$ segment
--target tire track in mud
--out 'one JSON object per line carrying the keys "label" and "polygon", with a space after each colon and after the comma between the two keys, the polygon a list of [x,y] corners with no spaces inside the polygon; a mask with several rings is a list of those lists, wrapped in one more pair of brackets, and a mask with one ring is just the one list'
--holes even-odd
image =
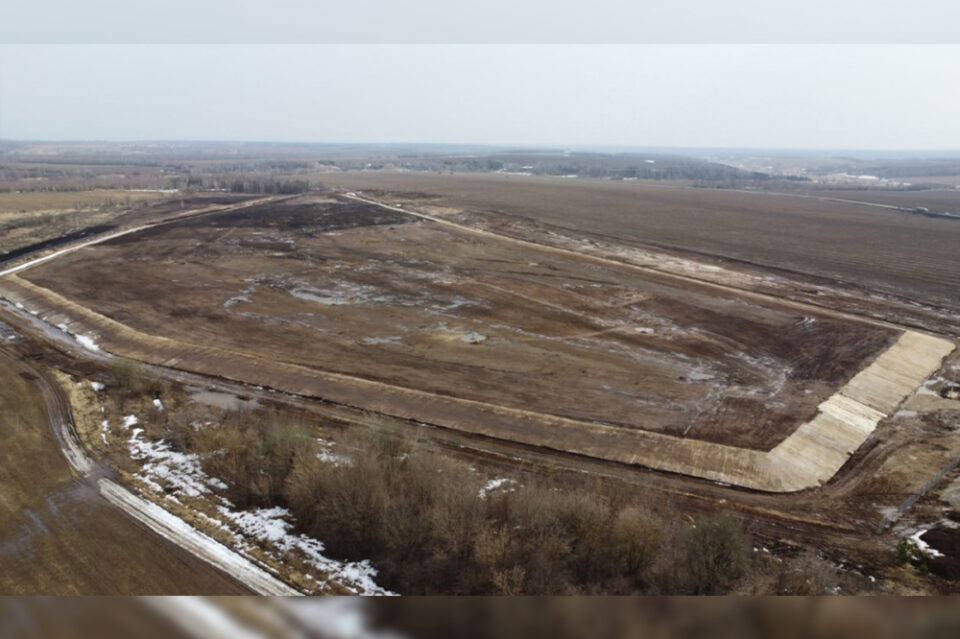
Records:
{"label": "tire track in mud", "polygon": [[[225,572],[195,557],[166,537],[149,532],[122,510],[114,507],[101,495],[100,482],[114,484],[112,470],[98,464],[85,453],[73,429],[69,404],[56,382],[48,379],[43,370],[30,365],[17,355],[0,347],[0,359],[8,372],[14,371],[35,388],[55,443],[52,451],[26,450],[8,451],[30,459],[39,456],[47,460],[42,468],[18,468],[18,458],[5,459],[6,481],[26,482],[44,498],[46,506],[27,508],[7,523],[14,526],[20,517],[27,516],[31,526],[21,526],[15,544],[24,548],[6,559],[3,582],[14,589],[3,594],[246,594],[250,589]],[[15,586],[6,582],[27,570]],[[13,491],[16,486],[6,483],[6,488]],[[54,464],[58,457],[63,468]]]}

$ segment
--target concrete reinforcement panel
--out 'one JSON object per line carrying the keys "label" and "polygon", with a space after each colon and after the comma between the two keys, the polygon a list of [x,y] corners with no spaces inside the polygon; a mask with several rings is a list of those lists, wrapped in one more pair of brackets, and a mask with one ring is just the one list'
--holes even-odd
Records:
{"label": "concrete reinforcement panel", "polygon": [[891,346],[832,396],[820,404],[819,413],[767,454],[767,480],[754,487],[766,490],[791,491],[815,486],[827,481],[836,473],[846,460],[869,436],[881,420],[888,416],[926,379],[941,366],[942,361],[956,346],[950,341],[908,330]]}

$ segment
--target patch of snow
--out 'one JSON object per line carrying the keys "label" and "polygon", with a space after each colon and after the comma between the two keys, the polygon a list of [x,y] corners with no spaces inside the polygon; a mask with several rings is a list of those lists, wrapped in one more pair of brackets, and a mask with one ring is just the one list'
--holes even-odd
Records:
{"label": "patch of snow", "polygon": [[101,423],[101,438],[104,444],[108,444],[107,435],[109,431],[109,422],[107,419],[103,419]]}
{"label": "patch of snow", "polygon": [[356,562],[342,562],[329,559],[323,555],[324,547],[322,543],[309,537],[292,533],[292,523],[288,520],[291,516],[288,510],[278,507],[248,511],[237,511],[226,501],[227,505],[218,507],[220,514],[233,523],[245,537],[255,539],[284,553],[296,550],[303,554],[314,567],[326,574],[329,579],[355,592],[361,592],[365,594],[392,594],[379,587],[374,580],[376,571],[367,560]]}
{"label": "patch of snow", "polygon": [[352,464],[352,460],[350,457],[332,452],[333,443],[323,438],[318,438],[318,442],[320,446],[321,450],[317,453],[316,458],[322,462],[332,464],[336,466],[344,465],[348,466]]}
{"label": "patch of snow", "polygon": [[252,303],[252,300],[246,295],[239,295],[230,298],[223,303],[223,308],[229,310],[233,306],[238,303]]}
{"label": "patch of snow", "polygon": [[173,450],[167,442],[161,440],[157,442],[143,439],[143,429],[134,429],[128,442],[132,459],[144,462],[139,477],[164,486],[174,495],[195,498],[211,493],[215,489],[225,490],[227,485],[217,479],[208,477],[203,470],[200,459],[197,455],[183,453]]}
{"label": "patch of snow", "polygon": [[431,305],[431,309],[441,313],[448,312],[465,306],[470,307],[478,306],[479,304],[474,301],[460,297],[456,297],[452,302],[445,304],[435,304]]}
{"label": "patch of snow", "polygon": [[144,438],[142,428],[132,430],[128,443],[132,459],[144,462],[141,470],[136,476],[150,488],[176,501],[181,497],[195,498],[212,495],[222,520],[232,524],[226,527],[249,542],[254,542],[266,549],[282,556],[295,551],[330,581],[343,586],[352,592],[366,594],[393,594],[379,587],[374,580],[376,571],[367,560],[357,562],[337,561],[323,555],[324,547],[319,540],[293,533],[289,510],[279,507],[246,511],[239,510],[227,499],[216,495],[216,491],[227,490],[227,485],[219,479],[209,476],[203,469],[200,457],[195,454],[176,451],[165,441],[151,441]]}
{"label": "patch of snow", "polygon": [[496,478],[488,481],[478,492],[478,497],[485,498],[491,493],[495,491],[504,492],[512,492],[517,489],[515,486],[517,482],[515,480],[508,478]]}
{"label": "patch of snow", "polygon": [[929,388],[941,382],[947,381],[942,377],[934,377],[925,381],[922,385],[917,388],[916,393],[918,395],[926,395],[939,397],[939,393]]}
{"label": "patch of snow", "polygon": [[697,369],[690,372],[686,377],[687,381],[700,382],[707,381],[715,379],[714,375],[701,369]]}
{"label": "patch of snow", "polygon": [[101,350],[100,349],[97,343],[90,336],[77,334],[75,338],[80,345],[86,348],[91,351],[97,352]]}
{"label": "patch of snow", "polygon": [[158,411],[163,411],[164,407],[161,400],[158,398],[154,398],[152,401],[153,405],[155,406]]}
{"label": "patch of snow", "polygon": [[[66,323],[59,323],[55,327],[68,335],[72,335],[79,344],[90,351],[99,352],[100,348],[92,336],[72,333]],[[28,311],[35,315],[38,314],[33,311]]]}
{"label": "patch of snow", "polygon": [[100,392],[104,390],[105,386],[104,384],[99,382],[92,381],[91,380],[90,385],[95,392]]}
{"label": "patch of snow", "polygon": [[159,506],[136,495],[107,479],[103,478],[99,480],[100,492],[108,501],[134,517],[165,538],[188,550],[195,555],[230,574],[260,594],[269,595],[296,595],[301,593],[277,579],[244,557],[217,542]]}
{"label": "patch of snow", "polygon": [[138,417],[135,415],[126,415],[122,421],[122,425],[124,429],[128,429],[133,426],[139,423]]}
{"label": "patch of snow", "polygon": [[22,310],[24,309],[24,305],[20,302],[15,302],[15,307],[20,310]]}
{"label": "patch of snow", "polygon": [[460,337],[460,341],[465,343],[472,344],[478,344],[487,340],[486,336],[476,332],[470,332]]}
{"label": "patch of snow", "polygon": [[370,286],[353,284],[346,282],[340,282],[332,289],[316,289],[305,287],[295,288],[289,291],[290,295],[301,300],[315,302],[324,305],[347,305],[367,303],[382,303],[391,301],[391,297],[379,293],[378,289]]}
{"label": "patch of snow", "polygon": [[922,529],[911,535],[909,539],[914,542],[919,549],[926,554],[932,557],[944,557],[943,553],[940,552],[933,548],[927,543],[921,539],[921,536],[928,532],[926,529]]}

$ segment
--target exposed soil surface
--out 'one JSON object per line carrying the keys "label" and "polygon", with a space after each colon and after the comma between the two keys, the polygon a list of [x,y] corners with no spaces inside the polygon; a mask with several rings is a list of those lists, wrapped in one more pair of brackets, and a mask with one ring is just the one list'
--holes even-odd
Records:
{"label": "exposed soil surface", "polygon": [[46,402],[40,386],[42,378],[5,351],[0,351],[0,502],[0,592],[10,595],[248,594],[242,585],[200,560],[149,531],[104,501],[94,487],[76,478],[64,458],[50,419],[57,419],[44,411]]}
{"label": "exposed soil surface", "polygon": [[922,540],[935,550],[938,556],[933,557],[930,563],[930,571],[940,577],[956,581],[960,579],[960,520],[960,513],[952,513],[953,519],[930,530],[921,536]]}
{"label": "exposed soil surface", "polygon": [[[324,179],[327,184],[345,188],[433,194],[437,205],[476,210],[495,210],[575,230],[610,237],[620,241],[684,249],[842,280],[896,293],[909,292],[914,299],[956,304],[960,283],[960,221],[927,218],[879,208],[766,193],[666,187],[635,182],[541,178],[495,175],[454,175],[366,172],[362,173],[332,173]],[[867,194],[843,192],[837,196],[855,200],[868,199]],[[894,201],[898,194],[870,196],[877,201]],[[910,194],[902,196],[906,202],[918,201]],[[943,203],[938,200],[928,202],[934,209]]]}
{"label": "exposed soil surface", "polygon": [[309,197],[193,219],[133,234],[91,247],[26,272],[25,278],[144,333],[249,353],[268,361],[288,362],[431,392],[533,411],[766,450],[816,413],[816,406],[893,341],[895,331],[811,314],[662,277],[482,238],[369,204]]}

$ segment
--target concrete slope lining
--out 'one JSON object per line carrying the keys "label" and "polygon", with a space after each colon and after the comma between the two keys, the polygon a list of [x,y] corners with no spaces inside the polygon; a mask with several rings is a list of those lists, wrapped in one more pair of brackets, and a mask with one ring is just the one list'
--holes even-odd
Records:
{"label": "concrete slope lining", "polygon": [[901,403],[941,366],[943,359],[956,348],[954,342],[908,330],[891,346],[832,396],[820,404],[818,415],[804,424],[767,454],[768,471],[781,482],[782,490],[799,490],[824,483],[834,475],[850,456],[873,432],[881,420],[891,415]]}

